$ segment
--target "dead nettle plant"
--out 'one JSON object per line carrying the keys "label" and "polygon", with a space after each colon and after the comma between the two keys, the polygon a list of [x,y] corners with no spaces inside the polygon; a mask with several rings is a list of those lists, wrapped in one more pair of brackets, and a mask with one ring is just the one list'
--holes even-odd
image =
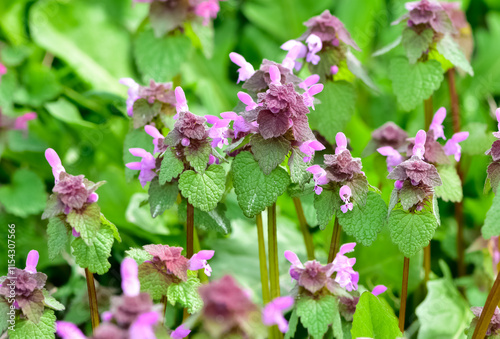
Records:
{"label": "dead nettle plant", "polygon": [[82,175],[75,176],[66,172],[58,155],[54,150],[49,148],[45,153],[46,158],[52,169],[55,181],[52,194],[48,199],[42,219],[49,219],[47,230],[49,258],[54,259],[67,248],[67,244],[71,243],[71,251],[77,265],[85,269],[92,324],[94,330],[99,324],[99,314],[97,306],[97,297],[93,273],[105,274],[111,266],[108,260],[111,254],[111,249],[115,240],[122,242],[119,233],[115,225],[108,220],[101,212],[98,203],[98,195],[95,191],[106,182],[102,181],[97,183],[91,182]]}

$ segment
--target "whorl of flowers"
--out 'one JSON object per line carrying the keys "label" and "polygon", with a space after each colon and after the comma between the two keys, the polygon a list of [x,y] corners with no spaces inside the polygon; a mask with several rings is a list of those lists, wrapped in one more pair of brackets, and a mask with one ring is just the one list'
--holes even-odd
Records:
{"label": "whorl of flowers", "polygon": [[443,7],[441,3],[431,0],[423,0],[419,1],[409,2],[404,5],[408,12],[392,24],[396,24],[406,20],[408,26],[417,31],[423,31],[424,29],[431,28],[434,32],[443,34],[452,33],[454,30],[452,23],[446,11]]}

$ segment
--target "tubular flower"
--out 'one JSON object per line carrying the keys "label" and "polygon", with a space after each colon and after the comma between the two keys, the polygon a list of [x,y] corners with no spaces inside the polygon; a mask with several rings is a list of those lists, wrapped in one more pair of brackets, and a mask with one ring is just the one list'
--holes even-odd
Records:
{"label": "tubular flower", "polygon": [[335,280],[339,285],[349,291],[357,290],[358,286],[359,277],[359,273],[353,270],[353,266],[356,262],[356,258],[348,258],[345,254],[353,251],[356,244],[355,242],[342,245],[333,262],[333,271],[337,272]]}
{"label": "tubular flower", "polygon": [[154,178],[158,174],[155,172],[156,164],[156,160],[152,154],[143,149],[139,148],[130,148],[129,151],[133,156],[140,157],[142,158],[140,162],[135,162],[127,163],[126,167],[132,170],[140,170],[139,176],[139,180],[143,188],[144,186]]}
{"label": "tubular flower", "polygon": [[313,65],[317,65],[320,60],[320,58],[316,53],[320,52],[323,46],[322,43],[321,39],[316,35],[314,34],[310,34],[306,40],[307,46],[308,44],[308,51],[306,57],[306,61],[312,63]]}
{"label": "tubular flower", "polygon": [[207,276],[211,276],[212,269],[208,263],[207,264],[207,260],[210,260],[213,256],[215,251],[211,250],[202,250],[192,256],[188,263],[189,265],[189,270],[193,270],[191,271],[198,270],[204,268],[204,271]]}
{"label": "tubular flower", "polygon": [[386,163],[387,161],[387,168],[390,173],[397,165],[404,161],[404,159],[402,155],[396,150],[390,146],[385,146],[377,149],[377,152],[384,156],[387,156]]}
{"label": "tubular flower", "polygon": [[281,297],[278,297],[274,299],[265,306],[262,312],[262,319],[263,323],[267,326],[278,325],[279,330],[283,333],[286,333],[288,330],[288,321],[283,317],[283,312],[292,307],[294,303],[294,299],[289,296],[285,296]]}
{"label": "tubular flower", "polygon": [[309,167],[305,170],[313,174],[313,179],[315,183],[315,185],[314,190],[317,195],[320,195],[323,190],[324,189],[320,186],[322,185],[326,185],[329,181],[326,171],[318,165],[314,165]]}
{"label": "tubular flower", "polygon": [[353,208],[353,203],[350,202],[350,198],[352,194],[351,191],[350,187],[346,185],[344,185],[339,189],[339,194],[341,198],[345,205],[341,205],[341,211],[346,214],[349,209],[350,212]]}
{"label": "tubular flower", "polygon": [[157,128],[151,125],[146,125],[145,127],[144,125],[145,132],[152,137],[153,137],[154,153],[158,153],[163,152],[165,151],[167,147],[164,143],[165,137],[161,134]]}
{"label": "tubular flower", "polygon": [[232,51],[229,55],[231,61],[240,67],[237,71],[239,75],[237,82],[238,83],[241,81],[245,81],[249,79],[255,72],[255,71],[253,67],[250,63],[246,61],[244,57],[237,53],[233,52]]}
{"label": "tubular flower", "polygon": [[312,161],[311,160],[314,155],[315,151],[325,150],[325,146],[318,141],[316,140],[310,140],[303,143],[299,146],[299,150],[305,154],[307,155],[303,158],[303,161],[307,163],[307,162]]}
{"label": "tubular flower", "polygon": [[415,144],[412,151],[412,154],[420,159],[424,158],[425,151],[426,135],[425,131],[421,130],[419,130],[415,138]]}
{"label": "tubular flower", "polygon": [[341,153],[346,150],[347,150],[347,140],[345,134],[341,132],[338,132],[336,135],[335,139],[336,141],[336,145],[335,154],[337,155]]}
{"label": "tubular flower", "polygon": [[436,140],[440,138],[440,137],[446,140],[443,129],[443,125],[442,124],[446,116],[446,108],[442,107],[438,109],[438,110],[435,114],[430,125],[429,130],[433,130],[434,132],[434,140]]}
{"label": "tubular flower", "polygon": [[452,138],[447,141],[444,147],[444,151],[447,156],[452,155],[453,155],[456,161],[460,161],[461,155],[461,147],[459,143],[466,140],[469,136],[469,132],[458,132],[453,135]]}
{"label": "tubular flower", "polygon": [[212,147],[216,147],[221,148],[225,145],[228,145],[229,130],[228,126],[232,119],[225,118],[219,119],[218,117],[211,115],[206,115],[205,117],[208,123],[213,125],[208,131],[208,135],[212,140]]}

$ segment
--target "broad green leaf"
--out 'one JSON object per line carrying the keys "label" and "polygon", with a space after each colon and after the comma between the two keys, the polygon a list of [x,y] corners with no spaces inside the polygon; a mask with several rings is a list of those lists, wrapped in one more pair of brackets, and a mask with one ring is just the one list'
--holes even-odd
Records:
{"label": "broad green leaf", "polygon": [[182,64],[186,60],[191,49],[191,44],[188,38],[183,35],[171,35],[159,38],[156,38],[152,29],[148,29],[138,34],[134,43],[134,54],[137,65],[142,75],[144,82],[148,82],[152,79],[158,82],[165,82],[170,81],[172,77],[179,73]]}
{"label": "broad green leaf", "polygon": [[284,339],[289,339],[294,338],[294,336],[296,332],[297,327],[299,318],[298,317],[297,313],[296,308],[294,308],[290,317],[289,321],[289,325],[288,330],[285,335]]}
{"label": "broad green leaf", "polygon": [[495,194],[497,194],[498,187],[500,182],[500,162],[491,162],[487,169],[487,179],[489,180],[490,186]]}
{"label": "broad green leaf", "polygon": [[306,155],[296,148],[292,148],[292,149],[288,163],[288,165],[290,172],[290,178],[292,182],[302,186],[309,182],[312,176],[312,174],[306,170],[311,164],[311,162],[304,162],[303,159]]}
{"label": "broad green leaf", "polygon": [[352,338],[365,337],[379,339],[395,339],[403,336],[398,326],[398,320],[395,316],[392,309],[389,308],[388,305],[369,292],[364,292],[361,296],[357,305],[353,320],[351,332]]}
{"label": "broad green leaf", "polygon": [[44,210],[46,203],[47,197],[44,184],[37,174],[27,169],[19,169],[13,174],[11,185],[4,185],[0,187],[0,202],[4,207],[6,212],[23,218],[29,215],[37,214]]}
{"label": "broad green leaf", "polygon": [[332,314],[338,313],[338,300],[332,295],[326,295],[316,299],[305,296],[297,300],[296,311],[299,318],[304,327],[306,328],[313,339],[321,339],[328,329],[329,325],[332,324]]}
{"label": "broad green leaf", "polygon": [[112,265],[107,261],[111,254],[111,250],[113,243],[113,232],[110,228],[102,227],[96,234],[91,244],[87,246],[81,237],[74,239],[71,246],[72,246],[76,264],[83,268],[88,268],[91,272],[96,273],[101,275],[107,272]]}
{"label": "broad green leaf", "polygon": [[397,101],[403,110],[409,111],[422,104],[424,100],[429,98],[440,86],[443,79],[443,71],[439,62],[434,60],[430,60],[426,62],[418,62],[415,64],[410,64],[406,58],[396,58],[391,61],[389,72],[389,77],[392,81],[392,87],[394,92],[397,97]]}
{"label": "broad green leaf", "polygon": [[410,257],[414,255],[429,243],[433,236],[436,228],[438,224],[434,215],[430,212],[426,211],[414,213],[398,210],[393,210],[389,217],[388,224],[392,241],[397,244],[399,249],[406,257]]}
{"label": "broad green leaf", "polygon": [[233,178],[233,182],[239,205],[245,215],[250,218],[263,211],[267,206],[271,206],[277,200],[278,196],[282,195],[285,191],[290,182],[288,174],[283,168],[279,167],[275,169],[268,175],[264,174],[258,163],[250,152],[242,152],[237,155],[232,164]]}
{"label": "broad green leaf", "polygon": [[13,102],[14,94],[17,88],[17,79],[16,72],[11,70],[7,70],[9,71],[4,75],[2,77],[0,84],[0,107],[2,107],[2,111],[8,113],[12,113],[13,109]]}
{"label": "broad green leaf", "polygon": [[255,159],[257,160],[264,174],[268,175],[279,165],[284,161],[291,148],[291,143],[283,137],[264,139],[258,134],[254,134],[251,138],[250,142]]}
{"label": "broad green leaf", "polygon": [[402,31],[402,43],[405,50],[410,63],[412,64],[416,63],[423,53],[428,50],[433,40],[434,33],[432,29],[428,28],[418,34],[414,29],[408,27]]}
{"label": "broad green leaf", "polygon": [[[129,151],[130,148],[142,148],[152,154],[154,150],[154,146],[152,142],[152,138],[142,129],[134,129],[129,132],[125,137],[123,148],[123,160],[124,164],[131,162],[135,162],[140,161],[140,158],[133,156]],[[125,167],[125,174],[128,181],[140,172],[132,170]]]}
{"label": "broad green leaf", "polygon": [[83,79],[96,89],[111,92],[117,94],[122,94],[126,92],[126,87],[118,83],[118,78],[132,75],[130,53],[110,53],[110,51],[130,51],[130,41],[128,33],[114,22],[106,10],[104,4],[94,3],[83,0],[78,0],[67,2],[61,2],[57,0],[44,0],[36,2],[29,10],[29,25],[31,36],[37,44],[64,61]]}
{"label": "broad green leaf", "polygon": [[44,299],[44,304],[48,307],[58,311],[65,310],[65,306],[54,298],[54,297],[50,295],[48,291],[44,289],[43,291]]}
{"label": "broad green leaf", "polygon": [[442,185],[435,187],[435,195],[443,200],[443,201],[458,202],[462,201],[463,196],[462,185],[460,178],[456,170],[455,166],[438,166],[437,168],[440,177],[442,181]]}
{"label": "broad green leaf", "polygon": [[339,210],[340,202],[340,198],[337,191],[329,190],[324,188],[320,195],[314,195],[314,206],[316,210],[318,223],[321,229],[325,228],[335,214],[335,212]]}
{"label": "broad green leaf", "polygon": [[36,324],[38,324],[42,315],[43,315],[45,306],[43,302],[44,298],[42,290],[37,289],[33,291],[30,297],[30,301],[25,303],[21,306],[22,314],[28,319]]}
{"label": "broad green leaf", "polygon": [[37,135],[33,133],[30,133],[26,135],[25,131],[17,130],[11,130],[7,132],[8,138],[8,148],[15,152],[23,152],[27,151],[34,152],[43,152],[49,147],[48,144]]}
{"label": "broad green leaf", "polygon": [[144,126],[152,120],[156,116],[160,113],[163,105],[161,101],[156,101],[152,104],[149,103],[148,100],[140,98],[134,102],[133,107],[133,128],[140,128]]}
{"label": "broad green leaf", "polygon": [[[9,321],[10,317],[8,313],[10,312],[10,305],[5,301],[7,300],[1,300],[0,303],[0,332],[2,332],[2,333],[6,330],[9,325]],[[15,314],[15,310],[12,310],[13,314]]]}
{"label": "broad green leaf", "polygon": [[402,204],[403,209],[408,210],[420,202],[424,201],[427,196],[427,192],[423,188],[418,186],[413,186],[409,181],[405,181],[402,189],[398,193],[400,200],[401,206]]}
{"label": "broad green leaf", "polygon": [[155,177],[151,182],[148,191],[151,216],[154,218],[164,213],[163,212],[167,209],[173,206],[177,199],[179,192],[178,186],[177,182],[167,183],[160,185],[159,182],[158,177]]}
{"label": "broad green leaf", "polygon": [[211,20],[207,25],[203,25],[203,21],[200,17],[196,19],[185,23],[185,34],[190,38],[192,45],[196,48],[201,49],[205,57],[208,59],[212,58],[214,51],[214,32],[213,23]]}
{"label": "broad green leaf", "polygon": [[334,143],[337,132],[343,131],[345,127],[350,120],[355,111],[356,93],[353,85],[345,81],[337,81],[333,82],[326,82],[322,92],[315,96],[321,103],[315,106],[315,110],[308,115],[311,128],[320,132],[329,142]]}
{"label": "broad green leaf", "polygon": [[143,262],[139,267],[138,274],[140,283],[141,291],[149,293],[152,299],[157,300],[161,299],[162,296],[167,295],[169,286],[173,282],[167,276],[166,274],[160,271],[151,263],[147,262]]}
{"label": "broad green leaf", "polygon": [[483,226],[481,230],[482,234],[485,239],[489,239],[493,236],[500,236],[500,222],[499,224],[500,217],[500,195],[495,195],[491,206],[489,210],[486,215]]}
{"label": "broad green leaf", "polygon": [[72,210],[67,216],[67,221],[76,231],[80,233],[81,237],[86,244],[91,245],[96,235],[99,230],[101,225],[100,212],[100,206],[96,203],[92,203],[94,204],[87,205],[84,210]]}
{"label": "broad green leaf", "polygon": [[[211,211],[207,212],[201,210],[197,208],[194,209],[194,223],[196,227],[213,230],[214,231],[225,234],[228,234],[231,228],[231,224],[229,220],[225,215],[226,210],[226,206],[220,202],[216,208]],[[179,222],[186,222],[187,206],[186,202],[187,201],[183,200],[178,208]]]}
{"label": "broad green leaf", "polygon": [[477,122],[473,122],[466,125],[463,129],[465,131],[469,131],[469,137],[464,141],[460,143],[462,149],[462,153],[470,155],[483,155],[491,146],[493,142],[497,140],[488,130],[488,126],[486,124]]}
{"label": "broad green leaf", "polygon": [[366,203],[365,206],[355,205],[352,211],[348,211],[347,213],[338,213],[339,222],[345,232],[350,235],[355,237],[357,242],[361,242],[364,246],[370,246],[372,242],[376,239],[377,235],[386,223],[387,219],[387,207],[384,201],[380,195],[374,192],[368,192]]}
{"label": "broad green leaf", "polygon": [[[181,4],[179,5],[174,4],[173,6],[168,2],[159,1],[150,2],[149,17],[150,21],[156,37],[160,38],[177,27],[182,26],[184,20],[187,14],[187,7]],[[189,21],[185,22],[188,23]]]}
{"label": "broad green leaf", "polygon": [[23,86],[17,89],[14,95],[15,102],[19,104],[24,105],[39,107],[46,102],[55,98],[61,93],[61,86],[58,82],[55,71],[41,64],[32,63],[21,71],[21,79]]}
{"label": "broad green leaf", "polygon": [[67,223],[59,217],[51,217],[49,221],[47,228],[48,239],[47,246],[48,244],[49,260],[55,260],[64,249],[66,249],[69,239],[69,232]]}
{"label": "broad green leaf", "polygon": [[134,259],[137,263],[139,265],[146,261],[152,260],[153,256],[146,251],[142,249],[136,248],[130,248],[129,250],[125,251],[126,255]]}
{"label": "broad green leaf", "polygon": [[42,220],[48,219],[63,213],[64,209],[64,205],[60,202],[58,198],[58,194],[54,193],[55,194],[51,194],[47,200],[45,209],[42,215]]}
{"label": "broad green leaf", "polygon": [[193,314],[199,311],[203,306],[203,302],[198,292],[198,288],[202,284],[196,276],[190,276],[187,281],[176,284],[171,284],[168,288],[167,297],[169,302],[173,305],[177,303],[181,304],[185,308],[187,309],[188,313]]}
{"label": "broad green leaf", "polygon": [[184,172],[179,179],[179,188],[183,196],[188,199],[189,203],[203,211],[208,212],[215,208],[221,199],[224,192],[226,179],[224,169],[219,165],[210,165],[202,175],[191,170]]}
{"label": "broad green leaf", "polygon": [[188,147],[185,151],[186,160],[187,160],[197,173],[204,173],[205,170],[209,161],[209,157],[212,151],[212,147],[211,147],[210,143],[204,143],[204,144],[195,149]]}
{"label": "broad green leaf", "polygon": [[29,320],[20,320],[16,321],[14,330],[8,330],[9,338],[14,339],[52,339],[55,337],[56,325],[55,326],[56,317],[53,310],[46,310],[43,314],[39,322],[36,324]]}
{"label": "broad green leaf", "polygon": [[114,238],[119,242],[122,242],[118,229],[115,224],[114,224],[111,222],[101,213],[100,215],[101,227],[106,227],[111,229],[113,233]]}
{"label": "broad green leaf", "polygon": [[175,152],[169,147],[165,152],[161,164],[159,178],[159,183],[162,185],[168,182],[172,181],[172,179],[176,178],[181,174],[184,169],[184,165],[182,161],[177,158],[173,152]]}
{"label": "broad green leaf", "polygon": [[473,317],[473,315],[469,308],[469,304],[462,296],[449,279],[432,280],[427,282],[427,295],[423,302],[415,309],[421,325],[418,334],[418,339],[426,339],[443,338],[455,339],[464,338],[464,331],[468,326]]}
{"label": "broad green leaf", "polygon": [[445,35],[436,45],[437,50],[441,55],[455,66],[461,69],[466,72],[473,77],[474,72],[470,64],[465,55],[461,50],[459,45],[454,40],[451,35]]}

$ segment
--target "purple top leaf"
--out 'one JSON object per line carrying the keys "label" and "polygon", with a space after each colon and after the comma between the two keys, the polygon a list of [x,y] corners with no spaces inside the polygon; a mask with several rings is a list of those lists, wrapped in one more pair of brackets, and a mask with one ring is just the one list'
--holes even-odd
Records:
{"label": "purple top leaf", "polygon": [[329,10],[325,10],[321,15],[313,17],[304,23],[305,26],[309,28],[306,34],[314,34],[320,38],[323,42],[328,41],[335,45],[335,40],[338,39],[341,41],[357,50],[361,50],[358,46],[354,41],[342,22],[336,17],[331,14]]}

